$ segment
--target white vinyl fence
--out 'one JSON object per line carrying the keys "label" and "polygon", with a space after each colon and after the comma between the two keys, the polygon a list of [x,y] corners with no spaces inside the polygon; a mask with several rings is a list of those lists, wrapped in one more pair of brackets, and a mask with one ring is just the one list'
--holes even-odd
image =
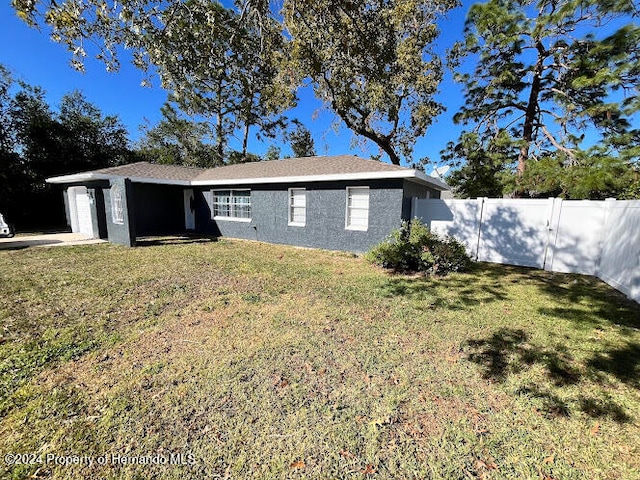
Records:
{"label": "white vinyl fence", "polygon": [[598,277],[636,301],[640,302],[640,201],[617,201],[613,199],[602,201],[564,201],[558,198],[544,199],[502,199],[481,198],[472,200],[414,199],[412,216],[422,219],[434,232],[451,235],[464,243],[471,257],[480,261],[535,267],[556,272],[588,274]]}

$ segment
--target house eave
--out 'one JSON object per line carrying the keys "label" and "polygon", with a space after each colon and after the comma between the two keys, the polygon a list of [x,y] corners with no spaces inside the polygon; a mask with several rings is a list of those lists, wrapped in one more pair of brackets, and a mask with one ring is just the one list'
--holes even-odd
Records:
{"label": "house eave", "polygon": [[336,181],[373,180],[384,179],[407,179],[424,183],[434,188],[448,190],[448,186],[442,182],[427,176],[421,172],[416,170],[399,170],[397,171],[373,172],[368,172],[314,175],[289,176],[253,178],[219,179],[195,180],[191,182],[191,186],[215,186],[238,185],[275,184],[288,183],[302,183]]}
{"label": "house eave", "polygon": [[135,183],[145,183],[182,186],[191,186],[191,181],[179,180],[161,179],[146,177],[136,177],[113,175],[92,173],[91,171],[86,173],[82,173],[48,178],[44,181],[51,184],[64,184],[79,183],[100,180],[108,180],[112,178],[125,178]]}
{"label": "house eave", "polygon": [[89,172],[87,173],[83,173],[68,175],[47,178],[45,183],[56,184],[76,183],[97,180],[101,180],[107,178],[106,176],[99,174]]}
{"label": "house eave", "polygon": [[414,174],[413,178],[408,179],[420,184],[426,185],[430,187],[435,188],[441,191],[446,191],[450,190],[450,186],[441,180],[437,178],[427,175],[423,172],[419,170],[413,170]]}

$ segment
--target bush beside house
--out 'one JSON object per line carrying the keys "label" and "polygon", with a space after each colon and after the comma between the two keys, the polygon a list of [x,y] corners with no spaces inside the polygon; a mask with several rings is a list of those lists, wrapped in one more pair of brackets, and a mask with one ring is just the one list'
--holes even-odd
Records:
{"label": "bush beside house", "polygon": [[404,221],[400,228],[396,229],[384,240],[374,247],[364,257],[372,263],[395,271],[408,272],[422,272],[438,275],[445,275],[451,272],[465,271],[470,267],[471,261],[466,252],[464,245],[451,236],[441,236],[430,231],[428,227],[420,220],[416,218],[410,222]]}

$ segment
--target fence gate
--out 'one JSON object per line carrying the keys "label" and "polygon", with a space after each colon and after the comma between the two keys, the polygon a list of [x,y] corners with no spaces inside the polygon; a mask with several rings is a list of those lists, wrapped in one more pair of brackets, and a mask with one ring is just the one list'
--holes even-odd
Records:
{"label": "fence gate", "polygon": [[544,268],[545,262],[545,255],[549,239],[550,218],[552,205],[546,200],[523,200],[515,204],[511,200],[501,199],[485,199],[481,204],[481,222],[479,230],[479,244],[477,258],[481,261]]}

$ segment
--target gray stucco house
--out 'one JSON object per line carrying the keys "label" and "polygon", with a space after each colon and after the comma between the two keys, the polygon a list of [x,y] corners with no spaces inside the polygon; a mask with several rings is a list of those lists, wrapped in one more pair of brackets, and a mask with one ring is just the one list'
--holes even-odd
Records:
{"label": "gray stucco house", "polygon": [[68,222],[74,232],[128,246],[135,246],[137,237],[189,232],[335,250],[363,252],[384,238],[405,219],[412,218],[412,198],[440,198],[440,192],[448,189],[446,184],[419,171],[349,155],[298,158],[232,165],[208,169],[152,164],[144,162],[50,178],[46,182],[65,185],[64,196]]}

